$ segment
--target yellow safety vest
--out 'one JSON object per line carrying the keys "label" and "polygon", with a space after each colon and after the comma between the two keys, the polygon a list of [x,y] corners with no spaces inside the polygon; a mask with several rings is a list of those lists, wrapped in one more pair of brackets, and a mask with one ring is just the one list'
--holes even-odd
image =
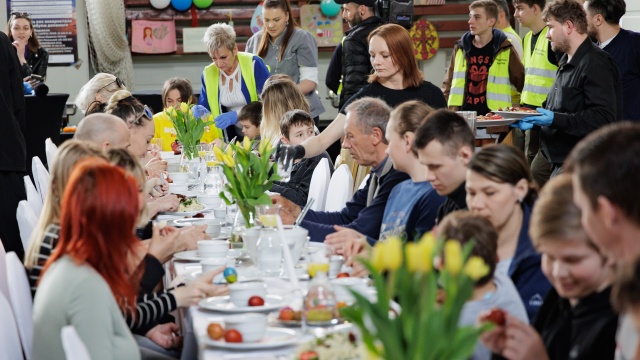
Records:
{"label": "yellow safety vest", "polygon": [[[214,118],[221,114],[222,110],[219,101],[219,68],[213,63],[204,68],[204,78],[207,94],[207,98],[211,112]],[[242,52],[237,53],[242,80],[248,89],[250,96],[250,102],[259,101],[255,81],[253,61],[254,54]],[[219,129],[210,126],[209,131],[205,131],[202,142],[210,142],[222,135]],[[217,133],[217,136],[213,137],[214,133]]]}
{"label": "yellow safety vest", "polygon": [[[511,84],[509,74],[509,68],[510,48],[499,52],[493,62],[489,70],[486,93],[487,105],[490,110],[494,110],[505,107],[512,106]],[[464,98],[466,87],[467,60],[462,49],[458,49],[455,60],[453,77],[448,102],[448,106],[462,106],[464,102]]]}
{"label": "yellow safety vest", "polygon": [[524,47],[523,62],[525,69],[524,87],[521,96],[521,103],[536,106],[541,106],[546,99],[555,79],[558,67],[548,61],[548,41],[546,37],[548,30],[546,26],[541,32],[537,40],[533,53],[531,51],[531,40],[533,32],[531,31],[526,34],[524,40]]}
{"label": "yellow safety vest", "polygon": [[[517,106],[520,104],[521,98],[521,93],[514,87],[516,86],[512,86],[511,90],[513,106]],[[505,33],[509,33],[515,35],[518,40],[520,44],[522,44],[522,40],[517,32],[510,26],[509,26],[501,30]]]}

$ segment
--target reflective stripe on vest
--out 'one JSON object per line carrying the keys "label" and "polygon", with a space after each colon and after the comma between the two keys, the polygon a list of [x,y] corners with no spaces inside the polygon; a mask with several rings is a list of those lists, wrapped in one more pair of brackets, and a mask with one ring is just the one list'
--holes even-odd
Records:
{"label": "reflective stripe on vest", "polygon": [[532,31],[526,34],[524,40],[524,48],[523,63],[525,67],[525,74],[524,87],[521,96],[521,103],[536,106],[541,106],[550,91],[556,76],[557,66],[550,63],[548,59],[548,41],[546,37],[548,30],[546,26],[541,32],[537,40],[533,53],[531,51],[531,45]]}
{"label": "reflective stripe on vest", "polygon": [[[487,101],[487,105],[490,110],[497,110],[498,108],[512,106],[511,84],[509,76],[509,66],[510,48],[499,52],[489,69],[486,94]],[[454,70],[448,102],[448,106],[462,106],[464,100],[467,66],[467,60],[461,48],[457,50],[454,66]]]}

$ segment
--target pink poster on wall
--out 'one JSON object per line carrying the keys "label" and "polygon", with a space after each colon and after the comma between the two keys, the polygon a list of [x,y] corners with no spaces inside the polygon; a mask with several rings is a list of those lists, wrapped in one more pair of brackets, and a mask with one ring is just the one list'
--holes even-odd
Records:
{"label": "pink poster on wall", "polygon": [[177,48],[176,41],[176,37],[175,24],[173,20],[165,21],[132,20],[132,52],[139,53],[143,53],[158,54],[175,52]]}

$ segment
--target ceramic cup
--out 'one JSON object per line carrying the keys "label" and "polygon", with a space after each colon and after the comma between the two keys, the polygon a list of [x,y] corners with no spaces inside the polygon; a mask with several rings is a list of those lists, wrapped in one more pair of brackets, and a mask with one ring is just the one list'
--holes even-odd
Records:
{"label": "ceramic cup", "polygon": [[198,243],[198,255],[203,258],[209,258],[226,257],[229,250],[229,242],[225,240],[199,240]]}
{"label": "ceramic cup", "polygon": [[229,291],[230,301],[237,307],[248,307],[248,300],[253,296],[259,296],[265,299],[266,293],[266,285],[261,282],[257,282],[237,283],[238,282],[228,285]]}
{"label": "ceramic cup", "polygon": [[267,315],[258,313],[244,313],[246,314],[233,315],[225,317],[224,321],[226,329],[236,329],[242,336],[243,342],[258,342],[263,338],[267,328]]}

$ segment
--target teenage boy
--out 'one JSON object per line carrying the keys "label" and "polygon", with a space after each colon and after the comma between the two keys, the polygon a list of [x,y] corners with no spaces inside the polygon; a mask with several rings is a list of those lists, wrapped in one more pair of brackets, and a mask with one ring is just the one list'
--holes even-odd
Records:
{"label": "teenage boy", "polygon": [[[489,269],[488,274],[476,281],[472,296],[465,304],[460,315],[459,326],[475,326],[479,315],[494,308],[498,308],[507,312],[524,323],[528,323],[527,313],[518,291],[510,278],[500,272],[494,272],[498,261],[497,248],[498,234],[489,220],[466,211],[456,211],[446,216],[438,228],[438,236],[447,239],[454,239],[460,242],[462,246],[473,240],[474,245],[469,256],[476,256],[482,259]],[[492,356],[490,350],[478,341],[471,359],[475,360],[488,359]]]}
{"label": "teenage boy", "polygon": [[[302,207],[307,203],[308,194],[312,176],[315,168],[322,158],[328,159],[330,169],[333,169],[333,164],[326,150],[320,155],[311,158],[299,159],[295,160],[291,173],[291,179],[287,182],[282,182],[278,181],[274,182],[271,191],[278,193],[285,198]],[[280,130],[283,135],[281,140],[283,144],[294,145],[298,145],[308,138],[315,136],[314,126],[315,124],[309,113],[302,110],[291,110],[284,114],[280,121]]]}
{"label": "teenage boy", "polygon": [[469,26],[470,30],[454,46],[453,54],[442,85],[442,90],[448,101],[448,105],[451,110],[476,111],[478,115],[484,115],[488,112],[513,105],[512,90],[512,84],[518,92],[522,91],[524,80],[524,68],[511,42],[501,30],[494,29],[498,16],[498,8],[495,2],[491,0],[476,0],[469,6],[470,12]]}
{"label": "teenage boy", "polygon": [[[568,160],[568,170],[572,172],[575,202],[582,212],[582,224],[589,236],[604,252],[621,265],[628,265],[640,258],[640,193],[637,188],[640,174],[640,124],[621,123],[607,126],[592,133],[575,146]],[[638,341],[629,316],[623,316],[618,331],[618,348],[621,354],[620,359],[633,359]]]}
{"label": "teenage boy", "polygon": [[474,135],[465,120],[459,115],[452,111],[446,110],[438,110],[428,115],[416,132],[413,148],[417,151],[419,161],[429,169],[427,179],[439,195],[448,197],[445,203],[440,206],[437,217],[439,223],[445,215],[456,210],[467,209],[465,185],[467,166],[475,150]]}
{"label": "teenage boy", "polygon": [[262,102],[251,102],[243,107],[238,113],[238,122],[242,128],[242,134],[247,137],[251,140],[257,140],[255,144],[259,143],[260,137],[260,125],[262,117]]}
{"label": "teenage boy", "polygon": [[[551,43],[546,37],[549,30],[542,16],[543,10],[546,4],[546,0],[514,0],[515,11],[514,16],[521,26],[531,29],[525,36],[523,42],[523,63],[525,70],[524,87],[520,98],[522,106],[534,109],[541,107],[550,91],[555,78],[558,67],[558,59],[560,54],[556,53],[551,47]],[[535,125],[532,129],[524,131],[516,128],[514,133],[515,139],[521,139],[521,146],[530,164],[533,177],[541,188],[550,176],[550,165],[539,151],[540,135],[540,127]]]}

